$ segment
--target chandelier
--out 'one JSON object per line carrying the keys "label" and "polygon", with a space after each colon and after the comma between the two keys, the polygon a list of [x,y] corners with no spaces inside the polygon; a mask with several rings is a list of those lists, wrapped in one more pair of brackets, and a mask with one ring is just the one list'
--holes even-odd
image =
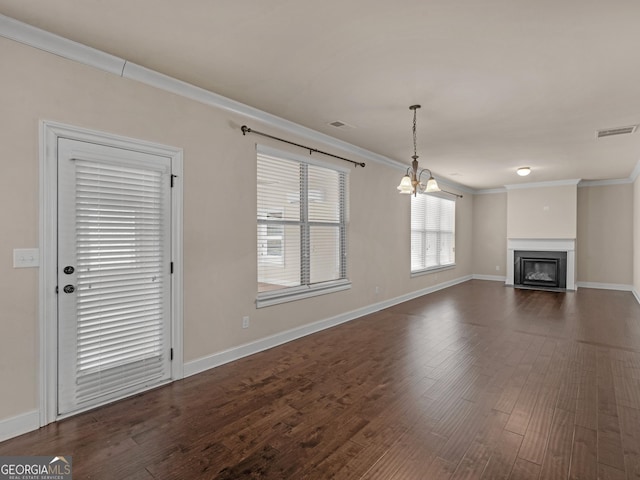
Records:
{"label": "chandelier", "polygon": [[[411,167],[407,168],[407,171],[397,188],[401,194],[413,194],[422,193],[437,192],[441,191],[434,177],[429,169],[419,169],[418,162],[416,135],[416,115],[417,109],[422,107],[419,105],[413,105],[409,107],[413,112],[413,141],[414,153]],[[426,171],[429,176],[426,183],[421,183],[421,176]]]}

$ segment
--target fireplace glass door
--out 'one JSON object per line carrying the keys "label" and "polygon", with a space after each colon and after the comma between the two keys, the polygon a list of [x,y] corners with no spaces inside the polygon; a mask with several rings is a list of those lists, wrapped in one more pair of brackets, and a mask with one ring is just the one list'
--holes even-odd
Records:
{"label": "fireplace glass door", "polygon": [[520,259],[522,263],[521,267],[522,283],[524,285],[555,287],[559,287],[559,263],[558,259],[524,258]]}

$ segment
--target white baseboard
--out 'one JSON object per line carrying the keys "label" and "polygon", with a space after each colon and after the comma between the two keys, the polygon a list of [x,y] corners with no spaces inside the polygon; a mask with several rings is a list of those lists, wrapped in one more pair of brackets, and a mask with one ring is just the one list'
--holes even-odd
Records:
{"label": "white baseboard", "polygon": [[34,411],[27,412],[11,418],[0,420],[0,442],[23,434],[38,429],[40,425],[39,410],[32,410]]}
{"label": "white baseboard", "polygon": [[472,277],[473,279],[482,280],[495,281],[502,282],[506,282],[506,277],[504,276],[493,275],[489,275],[473,274]]}
{"label": "white baseboard", "polygon": [[286,331],[204,357],[188,362],[184,364],[184,376],[186,377],[200,373],[210,369],[277,346],[352,320],[413,299],[443,289],[471,280],[473,276],[469,275],[451,281],[439,284],[391,299],[380,302],[355,310]]}
{"label": "white baseboard", "polygon": [[[468,275],[459,278],[374,304],[330,318],[283,332],[246,344],[186,363],[184,367],[184,378],[259,352],[355,319],[413,299],[428,294],[471,280],[474,276]],[[38,429],[40,425],[39,410],[34,410],[0,421],[0,442]]]}
{"label": "white baseboard", "polygon": [[604,283],[592,282],[577,282],[576,285],[579,288],[584,288],[603,289],[608,290],[629,291],[633,291],[633,285],[619,284]]}
{"label": "white baseboard", "polygon": [[[294,340],[390,307],[473,279],[505,282],[505,277],[485,275],[468,275],[459,278],[374,304],[324,320],[290,330],[189,362],[184,364],[184,376],[187,377]],[[0,442],[23,434],[38,429],[40,420],[38,411],[34,410],[8,419],[0,420]],[[640,294],[633,286],[616,284],[608,284],[589,282],[578,282],[577,286],[584,288],[597,288],[614,290],[631,291],[640,304]]]}

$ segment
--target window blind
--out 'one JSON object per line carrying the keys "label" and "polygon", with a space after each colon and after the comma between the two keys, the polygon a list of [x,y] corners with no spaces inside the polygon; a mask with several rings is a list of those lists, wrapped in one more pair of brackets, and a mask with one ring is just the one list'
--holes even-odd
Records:
{"label": "window blind", "polygon": [[75,184],[76,292],[76,323],[72,364],[75,370],[75,386],[60,399],[62,410],[80,406],[97,398],[107,398],[116,392],[157,382],[168,375],[168,319],[167,300],[170,290],[168,272],[170,256],[168,229],[168,181],[161,171],[133,168],[85,160],[75,160]]}
{"label": "window blind", "polygon": [[455,264],[455,201],[449,199],[427,194],[421,194],[411,197],[411,271],[416,272]]}
{"label": "window blind", "polygon": [[293,159],[259,153],[257,160],[258,286],[259,296],[291,294],[313,288],[320,288],[327,283],[346,279],[346,194],[347,176],[346,172]]}

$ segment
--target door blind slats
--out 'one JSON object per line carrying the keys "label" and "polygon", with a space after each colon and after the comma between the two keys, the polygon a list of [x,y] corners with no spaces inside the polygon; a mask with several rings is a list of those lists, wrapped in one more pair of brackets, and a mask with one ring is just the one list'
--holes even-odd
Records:
{"label": "door blind slats", "polygon": [[158,271],[152,268],[148,273],[140,273],[118,276],[101,275],[98,273],[95,275],[88,275],[84,277],[89,281],[91,281],[90,286],[91,290],[99,288],[110,288],[114,286],[120,286],[124,288],[129,286],[136,285],[141,282],[144,282],[145,279],[148,280],[150,275],[158,274]]}
{"label": "door blind slats", "polygon": [[[114,329],[122,329],[130,327],[135,327],[141,324],[146,324],[146,322],[151,320],[156,322],[162,311],[158,310],[144,310],[129,312],[125,315],[112,316],[104,318],[100,317],[95,317],[92,319],[88,319],[80,330],[84,334],[89,335],[93,332],[103,333],[107,333]],[[125,321],[127,326],[122,326]]]}
{"label": "door blind slats", "polygon": [[[87,371],[94,367],[98,367],[104,369],[106,365],[110,365],[122,364],[127,361],[133,359],[137,360],[145,358],[145,356],[158,356],[154,354],[161,344],[152,339],[157,336],[159,332],[153,331],[147,333],[146,338],[143,332],[137,332],[137,338],[132,337],[128,340],[122,337],[102,345],[95,345],[88,347],[84,345],[80,348],[78,355],[82,360],[83,370]],[[145,344],[140,343],[146,340]]]}
{"label": "door blind slats", "polygon": [[110,185],[105,183],[95,183],[88,182],[84,183],[77,183],[76,192],[76,197],[81,205],[85,199],[88,203],[91,198],[95,198],[94,192],[99,191],[101,198],[114,201],[114,205],[126,205],[126,202],[135,199],[140,202],[141,206],[151,207],[154,203],[154,199],[161,190],[160,188],[150,188],[142,183],[137,189],[134,182]]}
{"label": "door blind slats", "polygon": [[158,289],[161,285],[153,285],[137,284],[129,281],[127,284],[121,284],[116,287],[90,288],[83,296],[84,298],[82,303],[87,304],[91,302],[102,302],[104,299],[115,298],[123,300],[126,299],[130,302],[132,298],[136,298],[144,295],[144,298],[155,298]]}
{"label": "door blind slats", "polygon": [[113,367],[109,370],[105,370],[95,375],[83,377],[78,386],[78,390],[81,395],[87,402],[94,401],[99,401],[106,395],[130,391],[136,389],[142,383],[160,381],[162,377],[161,373],[151,374],[149,372],[158,372],[160,360],[154,359],[152,360],[141,361],[121,367]]}
{"label": "door blind slats", "polygon": [[142,313],[147,314],[150,312],[154,311],[153,303],[149,302],[146,304],[134,305],[132,304],[127,306],[128,308],[117,305],[115,303],[111,305],[105,305],[104,309],[96,308],[80,308],[79,310],[81,314],[87,318],[87,322],[95,321],[96,317],[106,324],[109,322],[113,322],[116,317],[120,315],[133,314],[140,314]]}
{"label": "door blind slats", "polygon": [[[151,284],[150,278],[140,278],[136,288],[144,292],[135,291],[129,278],[129,293],[121,290],[94,289],[95,283],[81,273],[87,271],[96,274],[95,267],[99,266],[102,272],[108,271],[112,279],[119,280],[118,268],[123,268],[126,277],[131,270],[149,269],[159,271],[163,264],[162,237],[162,177],[160,172],[148,172],[135,169],[116,169],[83,161],[76,161],[76,193],[78,205],[76,212],[78,285],[78,371],[82,372],[96,368],[108,368],[115,363],[123,364],[130,360],[162,356],[162,333],[160,316],[155,317],[157,327],[131,330],[138,335],[122,333],[135,321],[130,314],[122,317],[122,313],[152,310],[158,311],[157,307],[161,300],[162,291],[160,283]],[[89,245],[85,243],[112,234],[121,235],[123,239],[139,241],[141,236],[155,244],[155,250],[148,245],[143,251],[136,250],[112,254],[98,255],[100,243]],[[106,327],[102,336],[96,336],[96,315],[104,322]],[[92,249],[94,255],[82,255],[88,247]],[[121,333],[113,336],[113,327],[119,327]],[[103,216],[102,201],[108,202]],[[91,327],[87,331],[84,327],[85,322]]]}
{"label": "door blind slats", "polygon": [[168,270],[170,255],[168,215],[169,204],[167,165],[149,164],[147,168],[130,167],[120,164],[75,158],[73,162],[74,188],[72,225],[75,241],[74,245],[76,278],[75,303],[76,323],[71,344],[75,353],[68,363],[73,366],[75,380],[70,388],[65,388],[60,401],[62,410],[77,408],[89,403],[117,397],[132,389],[151,384],[168,376],[167,297],[169,291]]}
{"label": "door blind slats", "polygon": [[[98,186],[103,190],[109,188],[136,191],[134,192],[151,191],[160,191],[161,188],[155,183],[155,176],[148,176],[140,175],[129,178],[123,175],[109,174],[105,172],[99,173],[84,173],[79,171],[77,177],[77,183],[79,190],[83,190],[88,186]],[[90,190],[95,190],[95,187]]]}
{"label": "door blind slats", "polygon": [[161,313],[160,308],[144,308],[135,309],[133,308],[124,310],[123,312],[113,311],[108,314],[101,314],[99,311],[92,316],[90,313],[86,315],[85,314],[86,320],[80,328],[79,326],[79,330],[89,330],[95,327],[108,329],[113,325],[121,326],[123,324],[134,323],[141,319],[148,317],[152,317],[157,318]]}
{"label": "door blind slats", "polygon": [[142,268],[138,271],[133,269],[107,268],[101,267],[103,268],[93,268],[90,274],[85,274],[81,277],[85,280],[86,284],[89,288],[92,282],[106,282],[121,281],[125,282],[130,280],[134,281],[138,279],[148,278],[148,275],[158,274],[159,270],[155,268]]}
{"label": "door blind slats", "polygon": [[[150,300],[149,302],[139,302],[138,304],[131,302],[125,305],[119,305],[114,303],[110,306],[106,305],[102,308],[94,304],[85,305],[80,307],[83,316],[86,320],[86,326],[91,326],[93,322],[98,322],[102,325],[108,326],[108,323],[116,321],[121,317],[123,322],[127,322],[144,315],[151,315],[161,311],[160,307],[153,304]],[[85,321],[83,324],[78,326],[79,329],[85,328]]]}
{"label": "door blind slats", "polygon": [[85,345],[90,345],[92,339],[100,339],[101,336],[108,340],[115,336],[129,332],[134,332],[143,329],[152,329],[157,330],[157,318],[153,317],[146,317],[147,321],[140,321],[133,325],[125,327],[118,325],[112,328],[107,328],[99,329],[101,328],[86,329],[83,333],[86,341]]}
{"label": "door blind slats", "polygon": [[90,244],[78,249],[78,255],[85,256],[91,255],[98,256],[107,255],[111,253],[144,252],[155,252],[157,246],[151,243],[138,242],[134,244],[116,243],[102,244],[104,245],[96,244]]}
{"label": "door blind slats", "polygon": [[157,329],[150,330],[140,329],[133,335],[122,335],[114,336],[109,339],[104,339],[100,342],[83,342],[80,346],[78,355],[82,360],[83,368],[88,368],[94,361],[95,365],[102,366],[111,359],[112,361],[117,362],[128,356],[132,357],[141,355],[147,352],[155,353],[156,348],[160,345],[157,338],[161,330]]}
{"label": "door blind slats", "polygon": [[85,256],[79,255],[77,259],[89,268],[100,266],[103,269],[127,269],[134,265],[138,264],[142,267],[147,267],[157,264],[157,261],[163,257],[153,254],[142,252],[139,253],[135,252],[123,252],[124,254],[119,256],[109,255],[102,256],[98,255]]}

